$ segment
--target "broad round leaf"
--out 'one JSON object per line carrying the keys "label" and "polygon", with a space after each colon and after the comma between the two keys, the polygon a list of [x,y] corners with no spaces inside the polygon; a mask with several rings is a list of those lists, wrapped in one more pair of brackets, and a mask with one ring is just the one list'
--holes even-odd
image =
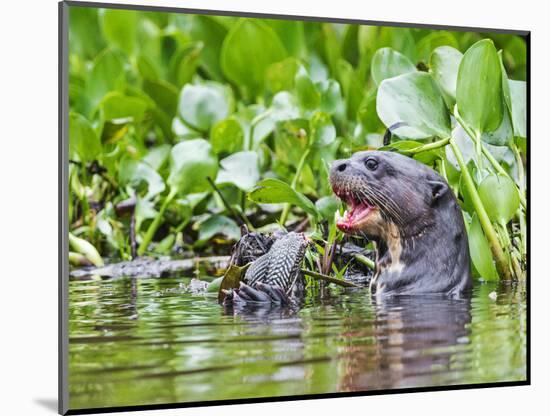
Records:
{"label": "broad round leaf", "polygon": [[138,122],[142,120],[144,116],[148,106],[146,101],[138,97],[127,96],[119,92],[111,92],[105,96],[100,105],[102,117],[104,121],[129,118],[134,122]]}
{"label": "broad round leaf", "polygon": [[136,40],[136,33],[138,18],[137,12],[129,10],[103,9],[101,15],[101,23],[104,35],[107,40],[121,49],[129,55],[132,54],[135,48]]}
{"label": "broad round leaf", "polygon": [[296,99],[293,95],[285,91],[283,91],[278,93],[274,96],[269,110],[270,112],[270,118],[276,121],[283,121],[293,119],[299,117],[300,112],[298,106]]}
{"label": "broad round leaf", "polygon": [[317,108],[320,104],[321,96],[315,85],[304,68],[300,67],[295,77],[295,84],[296,94],[300,107],[305,109],[310,110]]}
{"label": "broad round leaf", "polygon": [[498,280],[498,274],[495,267],[491,250],[488,242],[484,234],[476,214],[474,215],[471,223],[468,229],[468,238],[470,255],[472,262],[478,273],[485,281],[493,281]]}
{"label": "broad round leaf", "polygon": [[427,62],[430,58],[431,52],[442,47],[450,47],[453,49],[459,48],[458,42],[453,34],[445,31],[433,31],[427,35],[422,38],[417,44],[417,60]]}
{"label": "broad round leaf", "polygon": [[511,220],[519,208],[520,202],[517,188],[513,181],[508,176],[491,174],[482,181],[478,189],[479,195],[488,214],[491,220],[498,223],[505,224]]}
{"label": "broad round leaf", "polygon": [[517,81],[509,80],[510,92],[511,96],[512,112],[514,136],[526,138],[527,137],[526,128],[527,124],[526,119],[526,81]]}
{"label": "broad round leaf", "polygon": [[139,186],[142,181],[147,182],[147,192],[142,199],[149,200],[164,191],[165,185],[162,178],[151,166],[146,163],[126,158],[121,161],[119,168],[119,180],[122,186],[128,184],[135,188]]}
{"label": "broad round leaf", "polygon": [[211,130],[210,141],[215,152],[218,153],[233,153],[243,148],[244,133],[240,123],[235,118],[228,118],[217,123]]}
{"label": "broad round leaf", "polygon": [[76,153],[82,161],[92,161],[100,155],[102,151],[102,145],[98,136],[86,118],[77,113],[70,113],[69,118],[69,141],[70,153],[72,154]]}
{"label": "broad round leaf", "polygon": [[440,46],[433,51],[430,57],[430,72],[441,89],[446,102],[450,109],[454,106],[456,99],[456,86],[459,68],[463,55],[461,52],[454,48],[449,46]]}
{"label": "broad round leaf", "polygon": [[190,34],[194,41],[200,41],[206,46],[201,51],[199,59],[201,67],[213,78],[220,81],[223,77],[219,61],[219,59],[223,41],[227,33],[227,29],[217,21],[214,16],[194,15],[190,23]]}
{"label": "broad round leaf", "polygon": [[221,168],[218,174],[216,181],[217,184],[221,184],[230,183],[245,191],[250,191],[260,179],[259,167],[259,162],[257,153],[252,151],[242,151],[231,155],[220,161]]}
{"label": "broad round leaf", "polygon": [[124,72],[123,61],[117,53],[110,50],[106,50],[97,56],[93,62],[93,65],[86,84],[86,93],[90,101],[92,111],[95,107],[108,92],[119,89],[122,85],[125,77]]}
{"label": "broad round leaf", "polygon": [[499,127],[502,121],[504,111],[502,89],[501,69],[500,62],[495,46],[491,40],[485,39],[476,43],[466,51],[459,67],[456,90],[456,100],[459,113],[466,123],[480,135],[484,132],[494,131]]}
{"label": "broad round leaf", "polygon": [[378,89],[376,106],[378,115],[382,121],[388,128],[398,123],[404,123],[403,127],[396,128],[395,133],[403,138],[420,139],[436,136],[442,138],[450,137],[451,132],[450,117],[446,105],[438,87],[432,77],[428,73],[414,72],[383,80]]}
{"label": "broad round leaf", "polygon": [[199,235],[196,244],[198,246],[202,245],[216,235],[224,235],[227,239],[235,241],[241,237],[240,229],[233,219],[220,215],[214,215],[209,218],[200,224],[199,231]]}
{"label": "broad round leaf", "polygon": [[276,93],[284,90],[289,91],[293,90],[296,76],[300,63],[296,58],[290,57],[278,62],[274,63],[269,66],[266,71],[266,80],[268,88],[271,92]]}
{"label": "broad round leaf", "polygon": [[317,216],[317,212],[314,204],[304,195],[294,190],[286,183],[280,180],[272,178],[262,180],[248,195],[248,198],[252,201],[263,204],[284,203],[289,203],[299,207],[312,216]]}
{"label": "broad round leaf", "polygon": [[179,114],[184,121],[194,128],[203,131],[207,131],[217,122],[226,118],[230,115],[233,109],[233,97],[230,89],[214,82],[205,82],[207,83],[196,85],[186,84],[182,90],[179,101]]}
{"label": "broad round leaf", "polygon": [[331,79],[327,79],[329,80],[322,81],[316,84],[317,88],[321,94],[321,99],[320,108],[321,110],[330,114],[337,112],[340,107],[343,106],[343,100],[341,92],[340,85],[337,81]]}
{"label": "broad round leaf", "polygon": [[261,21],[242,18],[231,29],[224,40],[221,52],[220,63],[225,76],[236,84],[245,86],[250,94],[257,95],[264,89],[266,69],[272,64],[280,61],[286,57],[287,53],[279,38],[272,28]]}
{"label": "broad round leaf", "polygon": [[210,144],[204,139],[193,139],[195,140],[184,141],[179,143],[172,148],[170,161],[171,161],[170,173],[167,181],[170,187],[171,191],[182,195],[209,190],[209,184],[206,177],[215,178],[218,170],[218,160],[214,153]]}
{"label": "broad round leaf", "polygon": [[371,70],[371,75],[375,83],[378,85],[385,79],[412,72],[416,72],[416,67],[407,57],[399,52],[392,49],[392,48],[387,47],[377,50],[372,59]]}
{"label": "broad round leaf", "polygon": [[336,137],[336,129],[332,121],[330,116],[326,113],[321,112],[317,112],[310,118],[310,130],[311,138],[313,145],[321,147],[329,145],[335,141]]}
{"label": "broad round leaf", "polygon": [[340,205],[339,201],[336,197],[332,196],[326,196],[317,200],[315,204],[317,210],[323,219],[327,220],[330,223],[334,222],[334,215]]}

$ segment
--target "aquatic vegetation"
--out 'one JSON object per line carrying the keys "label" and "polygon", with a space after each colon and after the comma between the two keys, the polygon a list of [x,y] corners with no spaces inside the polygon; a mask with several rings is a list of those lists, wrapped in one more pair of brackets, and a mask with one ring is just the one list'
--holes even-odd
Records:
{"label": "aquatic vegetation", "polygon": [[328,183],[328,169],[332,161],[363,149],[384,149],[402,153],[434,168],[448,181],[459,200],[468,229],[474,271],[485,280],[524,278],[526,265],[526,162],[527,152],[526,81],[526,42],[520,36],[325,23],[174,14],[70,7],[69,93],[70,101],[69,126],[71,259],[77,264],[103,264],[103,257],[127,260],[138,255],[203,254],[228,254],[244,223],[252,230],[268,230],[278,226],[306,228],[314,236],[323,274],[342,273],[331,266],[335,243],[342,238],[334,225],[334,213],[341,208]]}

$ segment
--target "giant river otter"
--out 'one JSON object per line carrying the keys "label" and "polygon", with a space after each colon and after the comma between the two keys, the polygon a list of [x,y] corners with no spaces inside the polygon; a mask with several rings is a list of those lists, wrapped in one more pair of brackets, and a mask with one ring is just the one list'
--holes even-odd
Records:
{"label": "giant river otter", "polygon": [[370,288],[378,294],[403,294],[442,293],[450,295],[460,295],[471,287],[469,251],[464,221],[455,196],[443,178],[430,168],[412,159],[397,153],[380,151],[357,152],[348,159],[334,161],[330,173],[330,180],[334,193],[349,207],[337,223],[338,228],[347,233],[362,235],[376,242],[377,248],[376,272]]}
{"label": "giant river otter", "polygon": [[[330,180],[334,193],[346,203],[348,208],[337,222],[338,228],[346,233],[361,235],[376,242],[377,251],[376,272],[371,282],[371,290],[378,295],[436,293],[459,296],[471,287],[469,250],[466,231],[461,211],[454,195],[443,178],[427,166],[397,153],[378,151],[357,152],[349,159],[335,161],[330,172]],[[290,304],[303,293],[304,281],[300,268],[308,241],[303,234],[291,232],[280,237],[269,237],[254,233],[246,234],[236,245],[237,251],[250,252],[249,246],[261,245],[261,250],[253,250],[256,254],[253,258],[247,257],[251,264],[238,288],[226,291],[224,305],[259,303]]]}

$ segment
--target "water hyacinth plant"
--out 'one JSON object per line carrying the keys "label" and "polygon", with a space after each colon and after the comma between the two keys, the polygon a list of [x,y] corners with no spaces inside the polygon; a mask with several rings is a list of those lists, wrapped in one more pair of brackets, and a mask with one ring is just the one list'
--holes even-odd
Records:
{"label": "water hyacinth plant", "polygon": [[125,260],[140,256],[185,255],[227,253],[240,235],[240,224],[252,229],[305,226],[325,239],[326,254],[340,237],[333,224],[339,205],[328,184],[328,168],[332,161],[363,149],[381,149],[403,153],[437,170],[446,179],[457,196],[467,225],[473,269],[482,280],[525,278],[527,241],[526,213],[527,132],[526,39],[512,35],[266,19],[174,14],[156,12],[70,7],[69,93],[70,197],[71,260],[76,265],[101,265],[107,259]]}

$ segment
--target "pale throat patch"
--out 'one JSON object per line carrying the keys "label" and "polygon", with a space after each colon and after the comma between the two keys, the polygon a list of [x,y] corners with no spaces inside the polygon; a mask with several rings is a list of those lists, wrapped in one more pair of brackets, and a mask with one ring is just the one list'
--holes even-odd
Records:
{"label": "pale throat patch", "polygon": [[384,240],[388,248],[389,262],[387,258],[383,260],[378,257],[378,250],[376,260],[377,270],[370,284],[371,290],[374,285],[378,285],[377,279],[381,273],[393,273],[400,274],[403,270],[405,266],[401,261],[401,255],[403,247],[398,227],[392,222],[388,223],[383,221],[380,215],[378,214],[379,219],[376,223],[378,235]]}

